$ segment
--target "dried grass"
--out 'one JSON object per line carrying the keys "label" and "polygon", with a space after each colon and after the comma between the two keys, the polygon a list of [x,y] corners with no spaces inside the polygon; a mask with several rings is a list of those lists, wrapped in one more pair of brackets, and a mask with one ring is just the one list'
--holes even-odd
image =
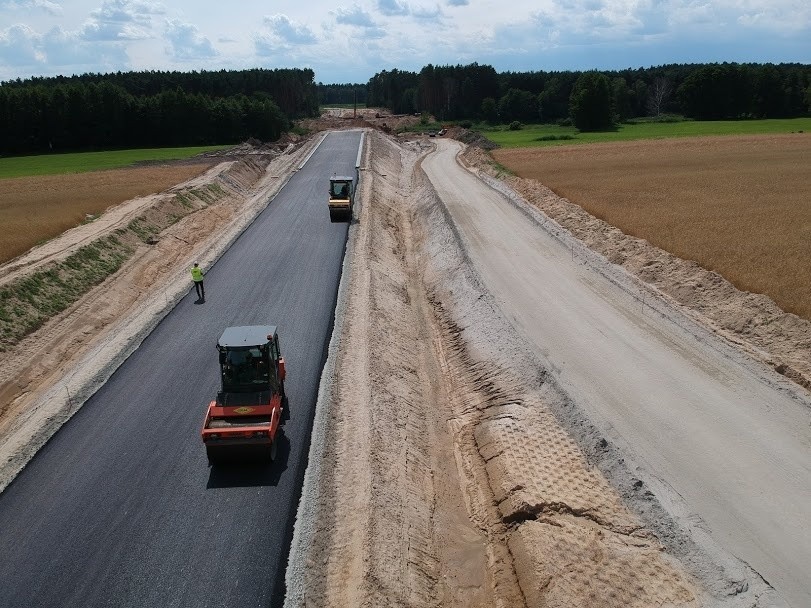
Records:
{"label": "dried grass", "polygon": [[561,195],[630,235],[643,238],[658,247],[720,273],[740,289],[768,295],[784,310],[811,319],[811,181],[808,176],[811,165],[811,134],[790,134],[770,136],[713,137],[641,141],[546,148],[496,150],[491,155],[518,176],[537,180]]}
{"label": "dried grass", "polygon": [[111,206],[136,197],[156,193],[200,174],[209,168],[208,164],[132,168],[75,174],[17,178],[0,180],[0,264],[5,262],[27,251],[32,247],[86,221],[88,215],[98,215]]}

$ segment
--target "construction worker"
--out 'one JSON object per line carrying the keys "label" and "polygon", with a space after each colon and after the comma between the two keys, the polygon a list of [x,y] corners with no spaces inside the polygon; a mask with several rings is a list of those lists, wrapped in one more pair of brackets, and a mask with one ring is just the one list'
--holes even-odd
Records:
{"label": "construction worker", "polygon": [[204,302],[205,300],[204,281],[204,277],[203,272],[196,261],[191,270],[191,274],[199,301]]}

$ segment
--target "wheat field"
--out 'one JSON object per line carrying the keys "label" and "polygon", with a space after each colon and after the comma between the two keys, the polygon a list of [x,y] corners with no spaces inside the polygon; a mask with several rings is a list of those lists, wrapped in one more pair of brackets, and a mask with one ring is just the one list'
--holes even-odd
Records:
{"label": "wheat field", "polygon": [[0,180],[0,264],[5,262],[27,251],[32,247],[86,221],[88,215],[98,215],[107,208],[135,197],[156,193],[200,174],[209,168],[209,164],[191,164],[185,165],[129,168],[74,174],[13,178]]}
{"label": "wheat field", "polygon": [[646,239],[655,246],[720,273],[740,289],[768,295],[786,311],[811,319],[811,133],[778,135],[708,137],[653,140],[526,149],[501,149],[492,151],[495,160],[520,177],[538,180],[549,188],[630,235]]}

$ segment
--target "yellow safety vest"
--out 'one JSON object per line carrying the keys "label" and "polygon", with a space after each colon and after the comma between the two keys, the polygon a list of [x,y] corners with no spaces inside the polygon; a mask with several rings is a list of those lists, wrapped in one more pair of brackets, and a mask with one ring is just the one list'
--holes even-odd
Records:
{"label": "yellow safety vest", "polygon": [[203,280],[203,273],[201,268],[199,267],[193,267],[191,270],[191,274],[194,282],[199,282]]}

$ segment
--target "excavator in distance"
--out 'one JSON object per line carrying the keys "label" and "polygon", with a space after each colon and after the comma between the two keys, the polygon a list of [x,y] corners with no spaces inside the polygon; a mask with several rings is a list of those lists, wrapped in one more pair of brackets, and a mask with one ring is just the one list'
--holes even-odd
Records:
{"label": "excavator in distance", "polygon": [[333,175],[330,179],[328,208],[331,222],[347,222],[351,221],[353,213],[354,189],[354,182],[353,177]]}
{"label": "excavator in distance", "polygon": [[284,381],[286,374],[284,359],[281,355],[276,326],[261,326],[226,327],[217,344],[221,376],[221,389],[208,407],[202,430],[202,438],[210,465],[275,460],[285,399]]}

